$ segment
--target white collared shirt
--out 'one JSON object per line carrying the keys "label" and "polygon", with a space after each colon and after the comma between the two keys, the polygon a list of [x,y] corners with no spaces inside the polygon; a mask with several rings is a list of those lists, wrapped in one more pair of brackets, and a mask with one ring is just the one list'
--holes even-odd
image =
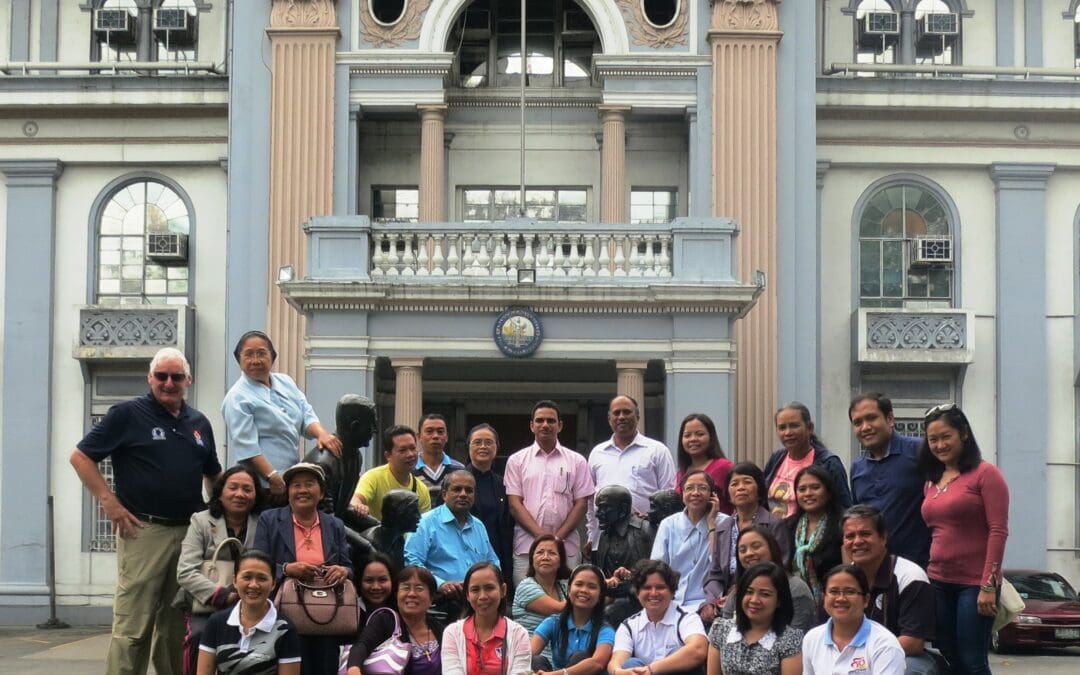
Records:
{"label": "white collared shirt", "polygon": [[896,637],[882,625],[866,618],[852,641],[842,650],[838,649],[832,638],[832,619],[810,630],[804,637],[802,647],[804,675],[903,675],[905,671],[905,655]]}
{"label": "white collared shirt", "polygon": [[[631,491],[634,511],[646,514],[649,510],[649,497],[660,489],[674,489],[676,472],[673,456],[667,445],[638,433],[628,446],[621,450],[614,444],[614,437],[595,446],[590,453],[588,460],[589,470],[597,491],[608,485],[618,484],[626,487]],[[595,516],[595,504],[590,500],[587,524],[589,538],[595,550],[599,537],[599,528]]]}
{"label": "white collared shirt", "polygon": [[[655,623],[650,621],[645,610],[634,615],[621,624],[616,633],[614,651],[628,652],[634,657],[642,659],[647,664],[666,656],[684,645],[687,638],[693,635],[707,636],[700,618],[696,613],[680,612],[677,604],[673,601],[660,621]],[[681,634],[682,641],[678,640]]]}

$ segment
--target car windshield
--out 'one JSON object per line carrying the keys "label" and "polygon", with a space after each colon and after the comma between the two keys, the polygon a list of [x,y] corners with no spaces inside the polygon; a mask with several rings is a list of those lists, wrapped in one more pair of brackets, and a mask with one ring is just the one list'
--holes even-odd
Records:
{"label": "car windshield", "polygon": [[1008,575],[1009,580],[1015,587],[1020,596],[1024,599],[1039,600],[1077,600],[1077,593],[1065,579],[1058,574],[1050,573],[1039,573],[1041,574],[1017,575]]}

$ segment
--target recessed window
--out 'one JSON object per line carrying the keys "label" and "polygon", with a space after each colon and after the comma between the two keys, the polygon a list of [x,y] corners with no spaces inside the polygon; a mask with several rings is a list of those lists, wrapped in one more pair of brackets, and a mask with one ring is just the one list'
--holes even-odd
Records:
{"label": "recessed window", "polygon": [[[92,40],[92,59],[103,62],[164,61],[189,62],[196,60],[198,10],[195,0],[161,0],[152,7],[141,11],[137,0],[104,0],[93,7],[91,24]],[[145,51],[140,53],[139,44],[146,45]]]}
{"label": "recessed window", "polygon": [[960,33],[960,16],[943,0],[921,0],[915,7],[915,60],[917,64],[941,64],[945,65],[957,63],[957,49]]}
{"label": "recessed window", "polygon": [[387,26],[395,24],[401,19],[407,7],[407,0],[370,0],[369,7],[372,17],[379,23]]}
{"label": "recessed window", "polygon": [[189,215],[186,203],[173,189],[158,181],[142,180],[125,185],[110,195],[98,218],[98,235],[97,304],[109,305],[187,304],[189,287],[188,247]]}
{"label": "recessed window", "polygon": [[[585,222],[587,218],[587,191],[583,188],[527,188],[525,194],[525,216],[541,221],[576,222]],[[520,216],[521,210],[520,188],[467,188],[462,191],[463,217],[464,222],[492,222]]]}
{"label": "recessed window", "polygon": [[887,0],[863,0],[858,6],[856,12],[856,63],[890,64],[897,62],[897,51],[900,40],[900,15]]}
{"label": "recessed window", "polygon": [[954,256],[953,228],[945,205],[934,193],[921,185],[897,184],[880,189],[869,198],[860,216],[860,251],[859,270],[860,304],[864,307],[950,307],[952,303]]}
{"label": "recessed window", "polygon": [[520,3],[515,0],[474,0],[458,17],[448,39],[447,50],[455,53],[455,68],[459,87],[470,88],[491,86],[502,87],[519,87],[524,69],[527,87],[591,87],[591,56],[600,50],[599,37],[588,15],[571,0],[531,0],[526,5],[525,27],[526,31],[525,57],[522,59]]}
{"label": "recessed window", "polygon": [[677,18],[680,7],[680,0],[640,0],[643,13],[647,21],[654,26],[662,28],[670,25]]}
{"label": "recessed window", "polygon": [[855,14],[855,58],[857,63],[880,64],[908,63],[922,65],[946,65],[960,63],[961,16],[952,3],[945,0],[920,0],[915,5],[912,21],[902,22],[898,0],[862,0],[857,6]]}
{"label": "recessed window", "polygon": [[373,189],[372,200],[372,218],[377,222],[417,222],[419,215],[419,190],[415,187],[378,187]]}
{"label": "recessed window", "polygon": [[656,189],[634,188],[631,190],[630,219],[631,224],[650,223],[669,223],[675,218],[677,202],[677,191],[673,189]]}

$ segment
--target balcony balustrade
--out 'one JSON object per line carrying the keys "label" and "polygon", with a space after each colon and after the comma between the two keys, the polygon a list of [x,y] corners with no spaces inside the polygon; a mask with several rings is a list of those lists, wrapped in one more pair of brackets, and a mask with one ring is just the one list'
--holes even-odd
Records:
{"label": "balcony balustrade", "polygon": [[959,309],[874,309],[864,308],[857,311],[858,359],[860,363],[931,364],[948,364],[965,365],[974,361],[974,317],[972,312]]}

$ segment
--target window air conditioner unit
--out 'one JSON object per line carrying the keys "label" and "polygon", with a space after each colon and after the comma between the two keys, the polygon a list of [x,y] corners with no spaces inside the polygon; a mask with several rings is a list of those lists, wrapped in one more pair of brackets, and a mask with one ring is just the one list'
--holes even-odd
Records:
{"label": "window air conditioner unit", "polygon": [[941,264],[948,264],[953,262],[953,250],[951,237],[916,237],[912,243],[912,266],[927,266]]}
{"label": "window air conditioner unit", "polygon": [[154,14],[154,32],[166,36],[171,43],[177,44],[182,43],[189,43],[194,40],[197,17],[190,14],[184,8],[158,8]]}
{"label": "window air conditioner unit", "polygon": [[919,30],[921,35],[945,36],[950,36],[957,35],[959,31],[959,24],[958,15],[954,13],[931,13],[923,16],[920,21]]}
{"label": "window air conditioner unit", "polygon": [[125,9],[96,9],[93,14],[93,29],[95,33],[106,38],[108,42],[113,44],[126,43],[134,43],[135,37],[135,18]]}
{"label": "window air conditioner unit", "polygon": [[147,233],[145,241],[145,254],[147,258],[161,264],[182,264],[188,261],[188,235],[172,233]]}
{"label": "window air conditioner unit", "polygon": [[899,25],[899,17],[897,13],[893,12],[868,12],[864,17],[862,31],[864,35],[899,35],[900,30]]}

